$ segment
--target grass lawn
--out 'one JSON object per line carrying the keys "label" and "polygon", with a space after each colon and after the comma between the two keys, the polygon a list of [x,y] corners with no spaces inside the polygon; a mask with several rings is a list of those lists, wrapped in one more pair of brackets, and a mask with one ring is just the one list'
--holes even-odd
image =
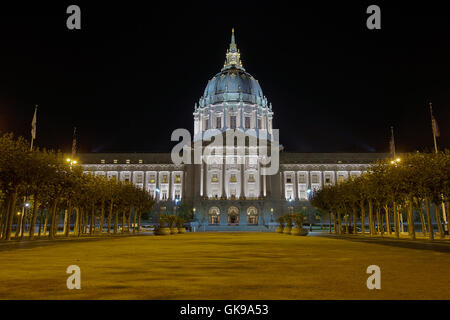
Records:
{"label": "grass lawn", "polygon": [[[96,240],[84,240],[43,242],[0,246],[0,299],[450,299],[450,250],[430,250],[422,248],[408,248],[365,242],[314,236],[298,237],[273,233],[189,233],[184,235],[119,237]],[[66,267],[74,264],[81,268],[81,290],[68,290],[66,286]],[[366,286],[366,268],[373,264],[381,267],[381,290],[368,290]]]}

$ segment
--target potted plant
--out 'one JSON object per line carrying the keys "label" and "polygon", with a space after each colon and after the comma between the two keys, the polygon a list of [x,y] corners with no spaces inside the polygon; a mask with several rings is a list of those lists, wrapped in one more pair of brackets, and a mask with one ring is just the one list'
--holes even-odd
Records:
{"label": "potted plant", "polygon": [[295,227],[291,229],[291,234],[294,235],[301,236],[305,236],[308,234],[308,230],[302,227],[304,218],[302,214],[301,213],[297,213],[297,214],[292,215],[292,219],[295,226]]}
{"label": "potted plant", "polygon": [[160,218],[160,223],[159,227],[155,228],[154,233],[156,235],[167,235],[171,234],[170,228],[168,226],[168,218],[166,215],[162,215]]}
{"label": "potted plant", "polygon": [[177,217],[176,224],[176,225],[178,229],[178,233],[186,233],[186,228],[184,226],[185,220],[183,218]]}
{"label": "potted plant", "polygon": [[289,234],[291,233],[292,225],[292,216],[289,214],[287,214],[284,216],[285,224],[283,231],[284,234]]}
{"label": "potted plant", "polygon": [[168,226],[170,229],[170,233],[172,234],[176,234],[178,233],[178,229],[176,225],[177,216],[173,215],[170,215],[166,218],[168,218]]}
{"label": "potted plant", "polygon": [[275,231],[279,233],[283,233],[283,231],[285,223],[284,217],[282,216],[277,219],[277,221],[279,224],[279,225],[276,229]]}

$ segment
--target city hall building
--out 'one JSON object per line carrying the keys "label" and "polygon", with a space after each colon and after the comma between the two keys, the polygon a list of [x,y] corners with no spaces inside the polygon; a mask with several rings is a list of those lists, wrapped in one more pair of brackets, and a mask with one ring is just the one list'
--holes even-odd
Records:
{"label": "city hall building", "polygon": [[[246,144],[244,148],[236,146],[234,150],[223,152],[223,161],[206,161],[203,154],[201,163],[188,163],[174,164],[170,153],[89,153],[79,154],[79,159],[85,172],[131,182],[149,192],[156,201],[153,217],[157,220],[161,212],[174,213],[177,206],[184,204],[193,209],[196,221],[202,230],[231,231],[264,231],[272,227],[277,217],[289,212],[305,211],[309,213],[309,218],[314,219],[309,200],[314,191],[326,186],[341,182],[351,177],[360,175],[379,159],[387,158],[389,154],[373,153],[292,153],[279,151],[279,169],[276,174],[262,175],[262,156]],[[225,63],[220,72],[210,79],[193,113],[194,131],[193,143],[203,138],[207,130],[215,129],[217,133],[225,136],[227,131],[234,130],[253,133],[266,132],[269,146],[273,130],[272,125],[275,114],[271,105],[265,97],[258,81],[243,68],[233,31],[229,49],[227,50]]]}

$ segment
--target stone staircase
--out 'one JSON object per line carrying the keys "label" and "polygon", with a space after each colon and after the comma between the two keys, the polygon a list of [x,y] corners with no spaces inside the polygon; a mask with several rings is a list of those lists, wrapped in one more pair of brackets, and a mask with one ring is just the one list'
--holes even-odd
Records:
{"label": "stone staircase", "polygon": [[260,225],[208,225],[206,226],[200,226],[197,231],[202,232],[204,231],[209,232],[266,232],[273,231],[268,227],[270,226]]}

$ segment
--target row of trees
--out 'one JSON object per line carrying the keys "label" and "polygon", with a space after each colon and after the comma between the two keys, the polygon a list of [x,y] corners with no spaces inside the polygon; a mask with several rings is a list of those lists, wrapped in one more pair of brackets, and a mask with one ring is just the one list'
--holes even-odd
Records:
{"label": "row of trees", "polygon": [[28,224],[28,237],[33,240],[36,236],[47,236],[51,239],[55,238],[60,220],[64,221],[63,235],[67,237],[70,233],[79,236],[83,234],[130,232],[140,231],[140,222],[142,214],[151,212],[154,202],[148,193],[130,183],[121,182],[114,179],[110,180],[103,176],[98,176],[83,174],[82,169],[71,162],[66,161],[61,153],[49,150],[30,149],[28,141],[22,138],[16,138],[11,134],[5,134],[0,137],[0,237],[4,240],[10,240],[13,235],[13,226],[16,225],[15,238],[22,238]]}
{"label": "row of trees", "polygon": [[[440,153],[415,153],[402,155],[402,158],[384,160],[371,167],[367,173],[360,176],[335,185],[325,187],[314,193],[311,201],[313,205],[329,215],[330,233],[333,225],[335,233],[339,234],[343,233],[356,232],[358,220],[361,226],[361,233],[365,235],[367,221],[370,235],[395,233],[398,238],[401,231],[400,222],[400,215],[406,217],[408,233],[412,240],[416,238],[414,223],[415,219],[414,212],[420,221],[422,231],[424,235],[428,235],[430,239],[434,239],[433,220],[435,220],[440,237],[444,237],[445,226],[444,219],[450,220],[450,151],[438,152]],[[442,216],[445,211],[446,217]]]}

